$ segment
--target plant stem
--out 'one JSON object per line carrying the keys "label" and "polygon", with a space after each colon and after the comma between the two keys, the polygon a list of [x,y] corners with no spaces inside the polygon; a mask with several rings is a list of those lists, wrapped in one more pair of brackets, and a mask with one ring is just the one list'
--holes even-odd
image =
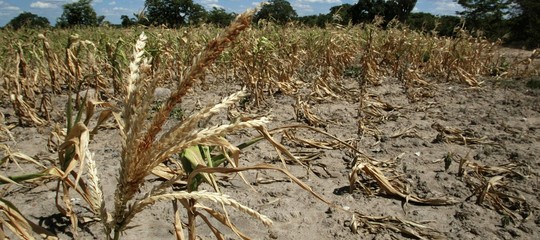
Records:
{"label": "plant stem", "polygon": [[120,231],[117,230],[119,229],[115,228],[114,231],[114,235],[113,240],[118,240],[120,235]]}
{"label": "plant stem", "polygon": [[189,207],[187,212],[188,214],[188,224],[189,240],[196,240],[196,233],[195,220],[196,214],[194,210],[195,202],[195,200],[190,200],[188,201]]}

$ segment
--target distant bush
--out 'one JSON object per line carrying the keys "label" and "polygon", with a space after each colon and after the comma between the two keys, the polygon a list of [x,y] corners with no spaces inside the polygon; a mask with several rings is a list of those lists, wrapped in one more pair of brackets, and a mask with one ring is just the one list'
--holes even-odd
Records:
{"label": "distant bush", "polygon": [[6,26],[7,27],[17,30],[21,28],[46,28],[50,27],[50,23],[48,19],[29,12],[23,12],[16,17],[11,20]]}

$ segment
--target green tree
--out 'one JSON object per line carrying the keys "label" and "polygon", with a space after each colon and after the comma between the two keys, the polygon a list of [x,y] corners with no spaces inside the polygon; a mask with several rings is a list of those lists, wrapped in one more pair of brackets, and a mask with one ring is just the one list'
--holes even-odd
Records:
{"label": "green tree", "polygon": [[23,12],[16,17],[11,20],[10,21],[6,26],[10,27],[16,30],[20,29],[21,28],[46,28],[50,27],[50,23],[48,19],[29,12]]}
{"label": "green tree", "polygon": [[405,22],[411,12],[414,8],[416,4],[417,0],[395,0],[391,1],[386,1],[385,15],[385,19],[390,20],[395,18],[401,22]]}
{"label": "green tree", "polygon": [[146,0],[145,3],[146,11],[145,15],[149,23],[155,25],[165,25],[168,27],[177,27],[188,24],[194,24],[202,22],[205,19],[206,11],[202,5],[194,3],[192,0]]}
{"label": "green tree", "polygon": [[524,43],[527,47],[531,48],[535,48],[540,47],[540,1],[536,0],[516,0],[514,7],[512,10],[512,15],[515,17],[511,19],[511,23],[512,35],[511,40]]}
{"label": "green tree", "polygon": [[137,22],[138,21],[134,18],[129,18],[129,16],[125,15],[121,15],[121,23],[122,27],[129,27],[135,25]]}
{"label": "green tree", "polygon": [[438,23],[437,30],[439,35],[442,36],[454,36],[456,27],[460,27],[461,26],[463,22],[461,18],[456,16],[452,16],[446,15],[447,16],[442,16],[438,18]]}
{"label": "green tree", "polygon": [[105,17],[103,16],[97,16],[97,15],[91,4],[93,0],[80,0],[76,2],[63,5],[63,12],[61,16],[57,21],[57,26],[62,27],[85,26],[96,26],[100,25],[103,21]]}
{"label": "green tree", "polygon": [[297,20],[300,23],[306,26],[313,27],[317,26],[323,28],[327,25],[326,24],[332,21],[332,19],[329,14],[320,14],[316,15],[311,15],[298,17]]}
{"label": "green tree", "polygon": [[356,23],[371,22],[377,16],[384,16],[384,0],[360,0],[349,9],[351,17],[353,23],[358,24]]}
{"label": "green tree", "polygon": [[457,1],[465,10],[457,13],[465,18],[465,26],[471,30],[481,30],[489,38],[494,39],[499,38],[510,32],[507,19],[510,15],[510,6],[516,1],[510,0],[459,0]]}
{"label": "green tree", "polygon": [[407,24],[411,29],[423,31],[429,31],[434,30],[438,20],[438,17],[429,13],[420,12],[416,13],[411,13],[408,18],[406,22]]}
{"label": "green tree", "polygon": [[402,22],[406,20],[411,12],[414,8],[416,4],[417,0],[360,0],[350,8],[350,15],[353,23],[371,22],[376,16],[380,16],[384,17],[386,23],[391,20],[395,18]]}
{"label": "green tree", "polygon": [[236,16],[236,14],[227,12],[224,10],[226,9],[213,7],[211,11],[208,12],[206,19],[206,23],[214,24],[218,26],[223,27],[227,26],[233,21]]}
{"label": "green tree", "polygon": [[460,18],[456,16],[447,16],[449,15],[441,16],[437,16],[427,13],[420,12],[418,13],[411,13],[408,18],[406,22],[411,29],[423,31],[428,31],[435,30],[439,36],[455,36],[455,28],[460,26],[462,22]]}
{"label": "green tree", "polygon": [[255,22],[257,22],[263,19],[275,22],[279,24],[284,24],[291,21],[296,19],[298,15],[288,1],[284,0],[270,0],[268,4],[264,5],[258,13],[253,18]]}
{"label": "green tree", "polygon": [[208,13],[207,12],[203,6],[199,4],[193,4],[193,5],[190,9],[189,7],[187,14],[186,23],[190,25],[194,25],[202,23],[205,21]]}

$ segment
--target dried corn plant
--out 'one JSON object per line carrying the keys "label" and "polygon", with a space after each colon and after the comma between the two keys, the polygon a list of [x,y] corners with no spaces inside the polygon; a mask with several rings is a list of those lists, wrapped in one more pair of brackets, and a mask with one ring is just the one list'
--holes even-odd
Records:
{"label": "dried corn plant", "polygon": [[355,64],[360,71],[360,89],[365,88],[366,84],[382,84],[383,76],[396,78],[402,83],[407,95],[411,101],[417,101],[426,98],[432,97],[432,83],[438,79],[460,82],[475,87],[481,84],[477,77],[490,75],[494,68],[503,67],[507,63],[500,61],[501,57],[493,53],[499,48],[499,43],[491,43],[481,38],[476,38],[461,30],[456,38],[437,37],[427,33],[412,31],[401,25],[396,21],[391,23],[383,30],[376,19],[373,24],[365,26],[363,33],[355,31],[358,36],[354,41],[363,43],[361,49],[356,49],[360,54],[356,57]]}
{"label": "dried corn plant", "polygon": [[[324,150],[340,150],[347,149],[357,156],[374,161],[375,160],[360,150],[351,143],[356,141],[353,139],[342,140],[322,130],[315,127],[304,125],[292,125],[278,128],[271,130],[272,134],[280,133],[282,136],[282,144],[298,150],[293,154],[295,155],[289,154],[289,161],[285,161],[282,159],[283,164],[297,164],[302,166],[306,166],[308,170],[312,172],[319,177],[324,175],[312,167],[320,167],[326,174],[326,176],[333,177],[327,170],[327,166],[325,163],[315,162],[318,159],[324,155]],[[320,138],[310,138],[302,137],[307,132],[308,135],[318,135],[323,136]],[[313,149],[319,149],[314,151]]]}
{"label": "dried corn plant", "polygon": [[540,49],[535,49],[527,58],[521,59],[516,56],[511,61],[507,61],[504,56],[499,56],[496,63],[494,63],[495,74],[502,77],[510,76],[514,78],[523,78],[533,76],[538,76],[540,72],[538,66],[540,65],[538,59],[540,59]]}
{"label": "dried corn plant", "polygon": [[359,179],[362,175],[362,172],[369,178],[375,182],[379,188],[377,191],[381,192],[386,195],[398,198],[408,203],[409,202],[417,204],[437,206],[452,205],[460,202],[449,197],[439,198],[432,198],[426,199],[420,198],[410,193],[405,183],[396,176],[390,177],[385,176],[385,175],[381,169],[368,161],[364,160],[362,161],[358,161],[354,167],[353,167],[349,176],[350,190],[351,192],[357,188],[357,183],[364,190],[371,194],[373,194],[372,190],[365,186]]}
{"label": "dried corn plant", "polygon": [[300,122],[304,122],[311,126],[318,127],[322,127],[326,126],[326,124],[324,120],[319,117],[315,114],[314,114],[310,105],[307,100],[301,100],[301,96],[297,96],[296,102],[293,106],[295,114],[296,120],[296,121]]}
{"label": "dried corn plant", "polygon": [[439,132],[439,133],[433,141],[435,143],[455,143],[463,145],[479,144],[483,144],[496,145],[493,141],[489,140],[485,136],[481,136],[475,132],[471,129],[467,129],[463,130],[458,128],[452,127],[446,127],[438,123],[434,123],[431,127]]}
{"label": "dried corn plant", "polygon": [[62,82],[59,76],[63,71],[59,62],[58,57],[54,51],[51,47],[48,40],[44,34],[39,34],[38,36],[42,41],[44,57],[45,57],[46,63],[42,64],[45,69],[46,67],[50,80],[50,87],[53,93],[61,93],[61,86]]}
{"label": "dried corn plant", "polygon": [[3,152],[3,156],[0,160],[0,165],[2,165],[6,166],[10,164],[10,162],[13,162],[16,166],[20,168],[19,161],[19,160],[39,166],[42,170],[46,168],[45,166],[24,153],[17,151],[13,151],[9,145],[4,144],[0,144],[0,148]]}
{"label": "dried corn plant", "polygon": [[[0,174],[0,187],[2,187],[0,194],[0,237],[6,240],[8,236],[16,236],[22,239],[34,239],[34,233],[40,234],[45,239],[56,239],[53,234],[42,227],[32,222],[22,215],[17,206],[8,200],[10,196],[6,193],[9,188],[18,187],[27,187],[23,185],[29,185],[35,182],[40,182],[45,179],[50,177],[48,171],[49,170],[38,161],[25,154],[18,151],[13,151],[8,145],[0,144],[0,149],[2,153],[3,157],[0,161],[1,166],[6,169],[6,172],[10,172],[11,175]],[[17,168],[21,169],[19,162],[20,160],[40,168],[35,173],[13,174],[13,170],[8,170],[12,162]],[[12,234],[7,234],[10,230]]]}
{"label": "dried corn plant", "polygon": [[89,141],[89,131],[83,123],[79,122],[70,127],[63,143],[58,148],[58,167],[52,169],[51,174],[59,177],[56,192],[56,206],[60,213],[70,218],[72,231],[75,236],[78,236],[78,220],[72,199],[72,194],[71,190],[74,189],[87,203],[94,204],[98,204],[91,201],[87,187],[86,182],[81,178],[84,172],[84,167],[88,158],[86,155],[87,153]]}
{"label": "dried corn plant", "polygon": [[299,64],[298,59],[298,50],[295,46],[297,38],[286,39],[282,36],[289,36],[285,29],[282,29],[274,24],[268,23],[256,31],[251,29],[247,31],[243,38],[239,40],[238,46],[231,50],[233,64],[235,65],[234,72],[235,77],[241,80],[251,94],[253,102],[257,107],[267,99],[277,93],[291,94],[296,92],[298,88],[295,82],[295,75]]}
{"label": "dried corn plant", "polygon": [[[397,160],[401,155],[392,160],[387,161],[383,161],[371,158],[365,154],[360,152],[353,146],[346,144],[345,146],[352,150],[354,158],[351,171],[349,175],[349,188],[350,192],[360,189],[369,194],[382,194],[389,197],[401,199],[405,204],[412,203],[423,205],[441,206],[452,205],[461,202],[450,197],[432,198],[427,199],[418,197],[409,192],[409,188],[406,183],[395,170]],[[420,239],[444,239],[444,234],[437,230],[425,225],[422,223],[418,223],[393,216],[369,216],[356,211],[355,212],[349,225],[353,233],[358,233],[361,231],[368,231],[369,233],[376,234],[383,230],[390,230],[402,235]]]}
{"label": "dried corn plant", "polygon": [[34,125],[38,126],[46,124],[46,121],[40,117],[34,107],[36,102],[34,90],[35,88],[35,78],[38,76],[36,72],[34,79],[30,77],[30,71],[26,60],[25,59],[23,47],[18,43],[17,48],[16,69],[14,73],[5,80],[6,89],[10,101],[19,121],[19,125]]}
{"label": "dried corn plant", "polygon": [[128,59],[123,50],[124,41],[122,39],[118,39],[115,44],[108,42],[105,44],[106,50],[106,57],[107,63],[105,71],[110,71],[112,86],[114,93],[118,95],[126,94],[121,91],[125,90],[121,86],[122,84],[123,74],[122,70],[124,66],[122,65],[123,61],[121,60]]}
{"label": "dried corn plant", "polygon": [[45,239],[52,240],[57,238],[51,233],[45,229],[38,225],[30,221],[22,215],[16,207],[10,202],[0,197],[0,237],[3,239],[9,239],[4,229],[5,226],[8,229],[14,234],[22,239],[34,239],[34,233],[37,233]]}
{"label": "dried corn plant", "polygon": [[97,95],[101,91],[109,87],[109,83],[105,79],[98,67],[98,62],[96,56],[98,51],[96,46],[92,41],[86,40],[81,40],[79,35],[75,34],[70,36],[65,52],[65,66],[67,70],[64,71],[67,86],[71,90],[75,90],[77,95],[75,99],[76,106],[80,105],[80,94],[84,88],[90,88],[94,89]]}
{"label": "dried corn plant", "polygon": [[467,182],[474,188],[473,193],[465,200],[468,200],[474,196],[476,197],[476,204],[493,207],[497,211],[504,215],[511,217],[514,220],[522,220],[527,219],[530,215],[530,207],[527,203],[526,199],[519,195],[519,192],[510,185],[510,181],[508,181],[504,175],[495,176],[490,178],[486,178],[480,175],[478,175],[473,178],[468,178]]}
{"label": "dried corn plant", "polygon": [[[238,39],[238,44],[225,51],[206,71],[214,73],[224,73],[226,80],[240,81],[246,86],[256,104],[261,104],[268,97],[277,94],[295,94],[302,86],[312,89],[313,98],[322,101],[339,97],[356,98],[359,92],[343,85],[342,77],[350,69],[358,69],[361,91],[370,84],[382,84],[386,77],[399,78],[411,101],[418,101],[431,96],[430,86],[434,79],[461,82],[473,86],[480,86],[479,76],[493,75],[494,68],[499,76],[509,77],[518,76],[534,72],[534,62],[537,57],[537,51],[527,58],[508,61],[494,53],[499,47],[498,43],[490,43],[483,39],[473,37],[462,29],[456,38],[439,37],[426,33],[412,31],[394,22],[383,29],[380,19],[364,26],[330,27],[325,29],[294,26],[285,28],[269,23],[248,30]],[[123,68],[128,65],[125,40],[134,38],[121,31],[98,29],[95,34],[81,30],[66,31],[62,30],[48,32],[31,37],[33,43],[25,43],[8,50],[19,59],[1,67],[8,81],[3,81],[9,94],[14,93],[13,101],[17,101],[16,107],[27,115],[34,113],[35,117],[22,115],[22,123],[42,124],[36,117],[48,119],[51,109],[46,103],[55,98],[54,94],[40,100],[31,98],[36,93],[59,93],[64,84],[69,84],[72,90],[82,89],[91,86],[99,91],[110,86],[116,93],[122,90],[121,80],[127,73]],[[148,31],[148,35],[157,40],[149,43],[152,73],[158,74],[160,84],[173,85],[182,78],[182,70],[191,64],[191,60],[204,46],[203,42],[216,36],[219,29],[209,26],[202,28],[184,28],[177,31],[167,30],[158,32]],[[21,34],[11,33],[3,37],[8,41],[16,43]],[[19,101],[18,95],[22,96],[25,105]],[[35,81],[44,77],[47,81]],[[17,78],[26,80],[13,81]]]}
{"label": "dried corn plant", "polygon": [[[150,61],[144,57],[147,38],[145,34],[141,34],[135,46],[128,76],[121,131],[123,141],[121,166],[115,196],[114,211],[109,214],[103,213],[102,218],[107,236],[113,239],[118,239],[121,233],[130,227],[130,223],[136,215],[147,207],[159,201],[175,200],[174,207],[178,215],[179,208],[177,202],[181,204],[188,214],[188,237],[193,240],[197,234],[195,221],[197,217],[201,217],[219,239],[222,234],[209,222],[209,217],[214,219],[233,230],[239,237],[244,237],[230,221],[227,214],[201,205],[206,201],[216,202],[224,207],[229,206],[256,217],[266,224],[270,223],[269,219],[253,210],[236,202],[233,198],[220,194],[214,179],[209,173],[231,171],[238,172],[239,168],[231,170],[217,168],[206,156],[209,152],[205,150],[194,156],[195,152],[191,152],[190,163],[183,163],[182,171],[174,173],[174,177],[153,187],[149,192],[142,194],[138,192],[146,182],[145,178],[157,167],[174,154],[188,151],[193,146],[210,146],[225,149],[224,154],[233,154],[230,162],[234,167],[238,166],[238,149],[230,144],[223,136],[233,132],[248,128],[254,128],[262,132],[268,118],[244,119],[240,118],[234,123],[198,129],[197,124],[203,119],[207,119],[219,112],[228,108],[246,95],[243,91],[232,95],[213,107],[207,107],[185,119],[166,131],[162,131],[164,123],[172,110],[203,75],[205,68],[212,64],[227,46],[237,38],[239,34],[249,26],[254,11],[249,11],[241,15],[220,35],[208,43],[207,47],[195,57],[193,64],[184,71],[178,86],[161,109],[148,121],[156,79],[152,79]],[[189,174],[187,190],[172,192],[168,190],[173,183],[182,178],[185,174]],[[216,193],[200,191],[196,187],[202,178],[215,187]],[[177,214],[176,218],[175,231],[179,240],[184,238],[183,224]],[[207,212],[208,217],[202,213]]]}
{"label": "dried corn plant", "polygon": [[373,135],[376,139],[380,139],[382,132],[378,129],[376,125],[383,123],[390,120],[395,120],[399,116],[395,113],[402,107],[400,106],[395,106],[388,102],[382,100],[379,96],[367,93],[363,93],[361,97],[359,97],[358,120],[358,135],[361,137],[367,135]]}
{"label": "dried corn plant", "polygon": [[19,119],[19,125],[25,125],[25,123],[30,123],[30,124],[38,126],[43,125],[47,123],[46,120],[45,120],[38,116],[34,108],[27,103],[23,98],[21,95],[17,95],[13,94],[10,97],[12,104],[13,107],[16,111],[16,113]]}
{"label": "dried corn plant", "polygon": [[480,205],[492,207],[497,211],[504,215],[509,217],[514,221],[523,221],[530,216],[531,209],[525,198],[520,193],[521,190],[511,186],[517,180],[527,179],[527,176],[519,171],[522,166],[512,163],[495,166],[491,166],[479,164],[471,160],[468,154],[464,157],[454,155],[453,159],[459,158],[459,163],[458,176],[462,177],[467,184],[471,187],[472,193],[466,200],[476,197],[476,203]]}
{"label": "dried corn plant", "polygon": [[[106,121],[114,116],[117,122],[120,120],[118,112],[110,103],[100,102],[87,98],[86,94],[78,108],[73,105],[73,100],[69,96],[66,111],[66,128],[62,128],[57,125],[52,133],[49,142],[49,147],[54,151],[58,153],[58,161],[54,167],[49,170],[49,174],[59,179],[56,191],[56,206],[60,213],[70,218],[71,224],[72,232],[76,237],[78,234],[78,225],[79,221],[76,212],[75,206],[72,201],[72,195],[71,190],[76,191],[88,205],[94,217],[100,216],[102,212],[103,198],[96,169],[96,164],[89,149],[89,145],[90,141],[100,128]],[[95,121],[95,125],[92,130],[88,128],[94,116],[98,105],[100,108],[99,115]],[[75,113],[76,107],[80,110]]]}
{"label": "dried corn plant", "polygon": [[5,141],[9,140],[15,142],[15,139],[13,135],[10,130],[11,129],[15,126],[11,125],[5,125],[5,117],[3,113],[1,111],[0,114],[0,141]]}
{"label": "dried corn plant", "polygon": [[390,216],[370,216],[355,212],[351,221],[350,226],[351,230],[355,233],[358,233],[363,230],[373,234],[377,234],[384,230],[388,229],[405,236],[417,239],[446,239],[443,233],[435,229],[429,227],[423,224],[402,219],[398,217]]}

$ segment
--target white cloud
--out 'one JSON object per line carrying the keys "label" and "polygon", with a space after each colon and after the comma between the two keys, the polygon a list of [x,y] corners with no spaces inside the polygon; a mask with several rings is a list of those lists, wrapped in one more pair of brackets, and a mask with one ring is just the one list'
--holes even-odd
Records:
{"label": "white cloud", "polygon": [[19,11],[20,9],[19,7],[13,6],[8,6],[4,8],[3,9],[3,10],[14,11]]}
{"label": "white cloud", "polygon": [[209,8],[207,9],[211,9],[215,7],[215,8],[219,9],[223,8],[224,10],[224,6],[217,4],[207,4],[209,5],[205,5]]}
{"label": "white cloud", "polygon": [[304,4],[299,1],[292,3],[293,8],[295,9],[299,16],[308,15],[314,13],[314,10],[312,6],[307,4]]}
{"label": "white cloud", "polygon": [[218,0],[202,0],[201,2],[206,5],[215,4],[219,3],[218,2]]}
{"label": "white cloud", "polygon": [[0,10],[3,10],[0,13],[0,15],[4,16],[12,14],[10,12],[18,11],[22,10],[19,7],[11,5],[12,4],[7,3],[4,1],[0,1]]}
{"label": "white cloud", "polygon": [[115,7],[111,10],[121,12],[131,12],[134,10],[130,9],[121,7]]}
{"label": "white cloud", "polygon": [[36,1],[38,2],[34,2],[30,4],[30,7],[35,8],[40,8],[44,9],[49,8],[54,8],[58,7],[54,4],[48,2]]}
{"label": "white cloud", "polygon": [[111,8],[102,8],[101,11],[98,12],[98,15],[104,15],[104,16],[113,18],[117,18],[119,19],[121,15],[133,16],[131,15],[136,12],[134,9],[127,8],[121,7],[113,7]]}
{"label": "white cloud", "polygon": [[208,10],[212,9],[214,7],[219,9],[220,8],[224,8],[224,6],[219,4],[219,0],[202,0],[201,2],[204,7]]}
{"label": "white cloud", "polygon": [[436,6],[434,10],[436,14],[451,15],[455,15],[455,12],[463,10],[463,8],[458,3],[451,0],[439,0],[434,3],[435,5]]}
{"label": "white cloud", "polygon": [[116,1],[112,1],[107,5],[116,5]]}

